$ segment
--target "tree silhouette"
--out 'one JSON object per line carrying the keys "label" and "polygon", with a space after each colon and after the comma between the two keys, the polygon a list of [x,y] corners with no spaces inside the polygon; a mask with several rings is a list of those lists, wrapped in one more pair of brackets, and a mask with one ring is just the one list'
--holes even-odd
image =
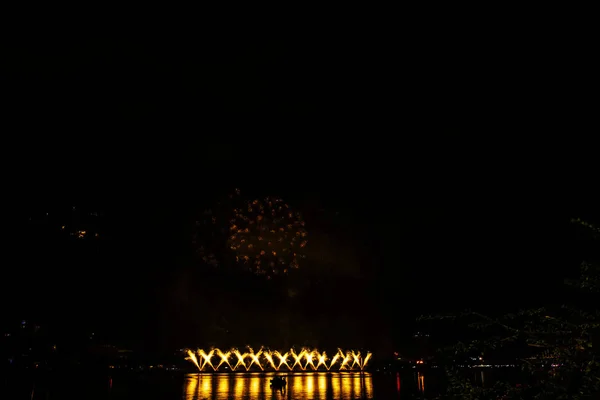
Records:
{"label": "tree silhouette", "polygon": [[[600,268],[595,263],[583,262],[579,279],[567,280],[567,284],[586,294],[586,301],[579,307],[564,305],[555,309],[541,308],[522,310],[514,314],[507,314],[497,318],[471,311],[449,316],[421,316],[419,320],[468,320],[469,327],[477,330],[478,338],[462,341],[448,348],[440,350],[440,356],[447,361],[496,353],[510,353],[519,354],[521,362],[521,385],[502,381],[489,388],[476,386],[455,366],[449,362],[446,370],[449,383],[448,394],[451,398],[468,400],[475,399],[587,399],[600,393],[600,352],[591,346],[595,338],[598,342],[600,326],[600,298]],[[577,219],[572,221],[588,230],[599,245],[598,237],[600,229],[590,223]]]}

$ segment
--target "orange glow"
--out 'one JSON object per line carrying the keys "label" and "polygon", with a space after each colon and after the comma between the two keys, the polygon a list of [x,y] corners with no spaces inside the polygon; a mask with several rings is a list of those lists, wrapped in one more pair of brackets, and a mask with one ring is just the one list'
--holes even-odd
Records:
{"label": "orange glow", "polygon": [[324,374],[319,374],[317,378],[317,388],[319,396],[318,398],[322,399],[326,399],[327,385],[327,376]]}
{"label": "orange glow", "polygon": [[217,379],[217,391],[220,396],[227,396],[230,390],[229,383],[229,377],[227,376],[218,376]]}
{"label": "orange glow", "polygon": [[309,393],[313,393],[315,389],[314,378],[314,374],[311,374],[306,377],[306,389]]}
{"label": "orange glow", "polygon": [[212,378],[211,380],[209,376],[200,376],[200,382],[199,386],[200,392],[206,392],[211,391],[212,387],[211,382],[212,384]]}
{"label": "orange glow", "polygon": [[196,398],[199,380],[199,378],[195,376],[194,377],[188,378],[186,384],[186,398]]}

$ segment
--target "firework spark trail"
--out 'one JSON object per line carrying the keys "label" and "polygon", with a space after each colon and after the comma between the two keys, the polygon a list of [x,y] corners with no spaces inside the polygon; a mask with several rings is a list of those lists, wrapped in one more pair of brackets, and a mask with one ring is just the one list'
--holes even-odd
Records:
{"label": "firework spark trail", "polygon": [[299,354],[296,354],[293,349],[291,350],[290,351],[290,355],[291,354],[295,361],[291,369],[292,369],[297,365],[299,365],[302,370],[305,370],[301,363],[301,359],[302,359],[306,350],[303,349]]}
{"label": "firework spark trail", "polygon": [[325,350],[322,354],[319,354],[315,349],[315,353],[318,359],[317,365],[315,369],[318,369],[322,364],[325,368],[329,369],[326,364],[327,358]]}
{"label": "firework spark trail", "polygon": [[240,350],[235,349],[234,352],[235,356],[236,354],[237,360],[238,360],[236,364],[233,368],[233,370],[236,370],[239,365],[241,365],[245,368],[246,366],[244,362],[244,359],[246,355],[246,353],[243,354],[238,351]]}
{"label": "firework spark trail", "polygon": [[347,365],[348,363],[351,359],[351,353],[348,351],[345,356],[343,354],[341,350],[339,350],[341,354],[342,358],[343,356],[342,362],[340,366],[340,370],[345,369],[347,369]]}
{"label": "firework spark trail", "polygon": [[255,355],[253,349],[249,347],[250,352],[248,355],[250,356],[251,360],[250,364],[246,367],[246,371],[247,369],[248,371],[253,364],[257,364],[261,369],[261,370],[265,370],[264,369],[260,363],[259,358],[259,357],[263,352],[262,347]]}
{"label": "firework spark trail", "polygon": [[351,368],[352,368],[356,365],[358,365],[360,367],[361,364],[360,359],[361,354],[360,351],[357,353],[356,354],[353,350],[351,353],[353,360]]}
{"label": "firework spark trail", "polygon": [[314,371],[316,369],[313,363],[314,351],[313,352],[309,352],[307,349],[304,354],[305,354],[305,357],[306,363],[304,367],[305,370],[308,366],[309,365],[311,365]]}
{"label": "firework spark trail", "polygon": [[267,360],[274,370],[278,370],[278,366],[276,366],[274,361],[273,356],[271,352],[267,350],[267,351],[264,352],[264,356],[266,360]]}
{"label": "firework spark trail", "polygon": [[184,358],[187,360],[189,360],[193,362],[199,370],[201,370],[198,360],[195,353],[191,350],[187,350],[188,357]]}
{"label": "firework spark trail", "polygon": [[216,370],[212,363],[211,364],[211,359],[215,351],[215,349],[212,349],[208,354],[206,353],[201,349],[199,349],[198,352],[199,356],[200,355],[204,361],[201,368],[202,369],[208,364],[212,367],[215,372]]}
{"label": "firework spark trail", "polygon": [[280,368],[282,364],[285,364],[288,368],[290,370],[292,369],[289,365],[287,361],[289,360],[287,360],[289,353],[287,352],[282,355],[280,352],[276,351],[273,354],[277,356],[279,359],[279,364],[277,368],[277,370]]}
{"label": "firework spark trail", "polygon": [[231,354],[231,352],[229,351],[225,353],[223,353],[219,348],[215,349],[216,353],[220,358],[220,361],[216,368],[217,369],[224,363],[225,363],[230,367],[228,368],[232,369],[231,365],[229,362],[229,358]]}
{"label": "firework spark trail", "polygon": [[361,370],[363,370],[366,365],[371,357],[372,357],[372,353],[368,352],[367,353],[367,354],[363,361],[361,366]]}
{"label": "firework spark trail", "polygon": [[[203,371],[207,363],[215,372],[225,363],[232,371],[236,371],[240,365],[248,372],[255,365],[263,371],[270,366],[274,370],[278,372],[282,365],[286,365],[291,372],[297,365],[299,370],[306,371],[310,365],[315,372],[322,366],[328,371],[337,364],[340,370],[364,369],[372,356],[370,352],[363,358],[360,351],[357,352],[353,350],[344,352],[340,349],[329,361],[325,351],[321,353],[316,349],[303,348],[298,354],[293,349],[283,354],[278,351],[265,350],[261,347],[257,353],[249,346],[248,351],[243,353],[236,348],[226,352],[216,348],[211,349],[208,353],[201,349],[196,351],[186,350],[187,357],[184,358],[195,364],[199,371]],[[233,367],[230,358],[235,355],[237,362]],[[287,358],[291,355],[295,362],[290,366]],[[218,364],[213,364],[213,359],[220,360]]]}
{"label": "firework spark trail", "polygon": [[328,368],[326,369],[330,370],[331,368],[336,362],[340,357],[340,353],[338,351],[338,353],[334,355]]}

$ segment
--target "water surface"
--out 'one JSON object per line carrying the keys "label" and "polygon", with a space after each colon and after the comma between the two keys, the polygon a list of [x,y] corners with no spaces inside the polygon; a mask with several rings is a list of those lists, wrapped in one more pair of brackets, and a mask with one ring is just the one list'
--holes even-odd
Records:
{"label": "water surface", "polygon": [[[381,400],[392,399],[397,400],[434,398],[445,389],[442,371],[423,371],[408,370],[398,373],[322,372],[266,373],[251,372],[247,373],[193,373],[187,374],[175,372],[144,373],[128,372],[111,374],[86,372],[26,374],[3,374],[0,398],[37,400],[94,399],[118,400],[125,399],[165,400],[170,399],[199,400],[260,400],[264,399],[325,400],[374,399]],[[486,386],[493,384],[495,374],[489,375],[491,371],[472,371],[467,373],[475,384]],[[270,389],[269,380],[276,374],[287,378],[288,383],[285,391]]]}
{"label": "water surface", "polygon": [[373,380],[371,374],[355,372],[327,373],[307,373],[276,374],[280,376],[286,376],[287,382],[285,390],[273,390],[269,384],[269,380],[274,377],[275,373],[221,374],[190,374],[186,375],[184,384],[185,388],[184,399],[188,400],[205,399],[223,400],[234,399],[246,399],[250,400],[261,399],[336,399],[342,400],[351,399],[373,399]]}

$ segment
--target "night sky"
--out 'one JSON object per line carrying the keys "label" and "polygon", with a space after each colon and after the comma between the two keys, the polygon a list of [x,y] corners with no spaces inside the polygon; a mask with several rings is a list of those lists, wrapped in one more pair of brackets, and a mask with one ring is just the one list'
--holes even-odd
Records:
{"label": "night sky", "polygon": [[[302,304],[298,315],[309,316],[322,307],[321,319],[344,313],[366,321],[365,344],[381,339],[394,344],[413,329],[415,315],[473,307],[491,310],[548,302],[562,291],[562,278],[575,274],[587,251],[569,218],[598,218],[598,200],[585,142],[574,142],[572,134],[582,131],[587,104],[579,94],[578,76],[562,79],[565,69],[552,61],[558,52],[574,61],[578,53],[557,41],[552,49],[541,44],[533,55],[523,47],[506,48],[472,41],[452,48],[437,40],[431,48],[425,38],[399,43],[341,36],[316,42],[215,37],[177,40],[142,35],[113,40],[102,37],[37,35],[13,41],[3,75],[7,133],[5,174],[6,254],[2,294],[5,321],[33,318],[66,329],[73,326],[104,332],[112,340],[163,349],[191,343],[190,331],[202,338],[201,317],[214,299],[203,295],[211,285],[195,258],[191,237],[198,214],[235,188],[256,196],[279,195],[303,213],[310,234],[309,257],[320,262],[308,268],[312,277],[341,292]],[[51,225],[72,218],[74,206],[83,213],[98,212],[99,240],[82,243],[58,235]],[[275,301],[250,291],[260,308]],[[217,294],[227,298],[234,289],[227,287]]]}

